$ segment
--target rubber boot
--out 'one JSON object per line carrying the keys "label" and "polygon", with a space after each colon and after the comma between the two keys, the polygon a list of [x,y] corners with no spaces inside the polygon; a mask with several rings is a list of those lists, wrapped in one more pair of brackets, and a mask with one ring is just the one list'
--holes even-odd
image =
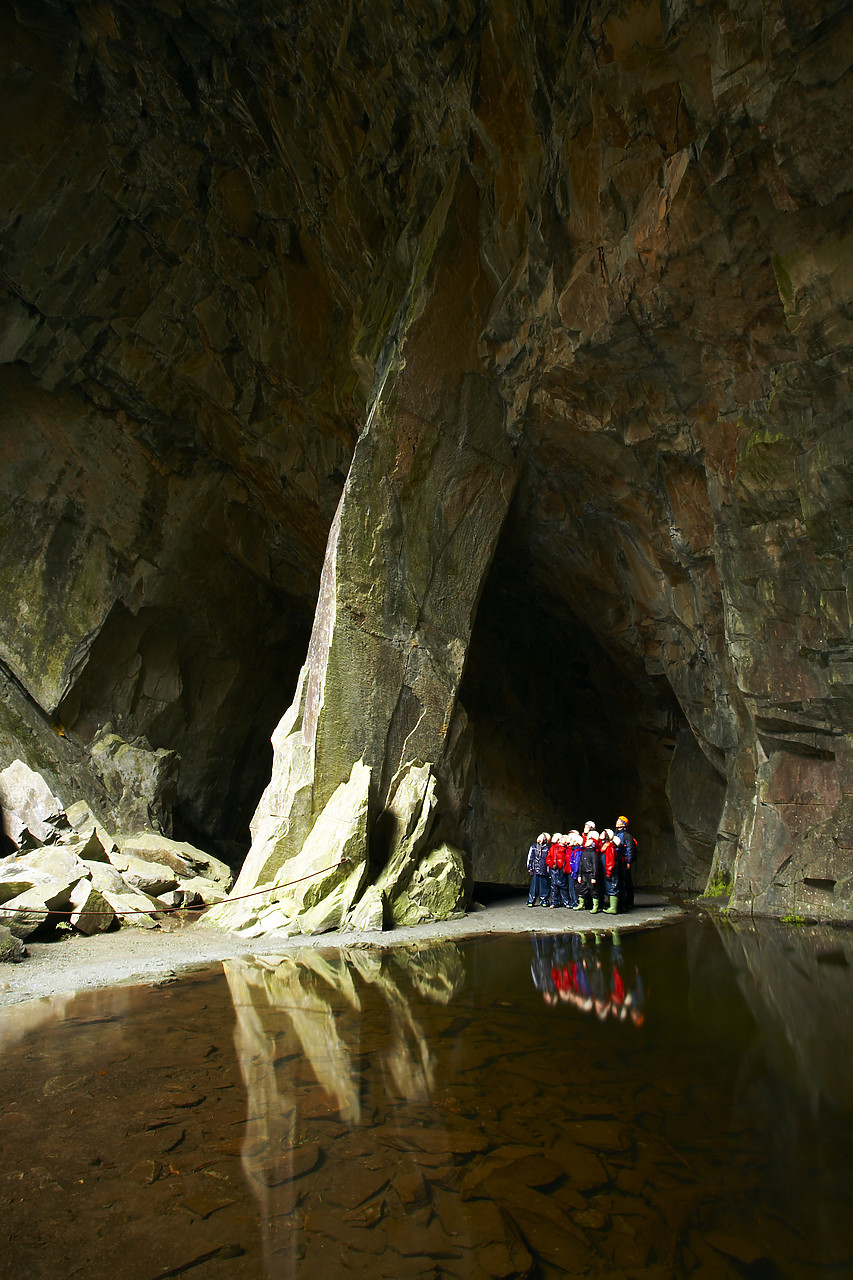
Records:
{"label": "rubber boot", "polygon": [[609,895],[609,907],[605,911],[606,914],[614,915],[618,914],[618,895]]}
{"label": "rubber boot", "polygon": [[596,896],[593,900],[593,905],[590,911],[594,914],[599,912],[601,908],[599,899]]}

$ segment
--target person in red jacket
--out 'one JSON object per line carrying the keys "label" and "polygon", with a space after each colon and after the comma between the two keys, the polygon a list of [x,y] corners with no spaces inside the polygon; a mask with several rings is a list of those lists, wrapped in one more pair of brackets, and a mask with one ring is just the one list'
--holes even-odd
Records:
{"label": "person in red jacket", "polygon": [[569,907],[569,898],[567,886],[566,869],[567,856],[566,837],[560,833],[555,833],[552,840],[552,844],[548,856],[548,867],[550,872],[551,888],[551,908]]}

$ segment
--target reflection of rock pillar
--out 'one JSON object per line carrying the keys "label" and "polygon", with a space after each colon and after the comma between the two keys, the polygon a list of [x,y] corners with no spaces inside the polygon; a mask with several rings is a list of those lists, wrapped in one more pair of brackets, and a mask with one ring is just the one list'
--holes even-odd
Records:
{"label": "reflection of rock pillar", "polygon": [[505,406],[492,381],[481,370],[475,344],[489,303],[477,258],[476,202],[468,196],[469,216],[457,210],[440,248],[440,263],[419,314],[410,325],[394,371],[389,374],[357,446],[329,540],[308,659],[296,700],[274,738],[273,777],[255,816],[253,848],[234,890],[235,896],[271,879],[284,863],[299,853],[307,834],[337,787],[346,782],[356,761],[370,767],[373,811],[382,810],[399,765],[418,759],[432,765],[442,783],[456,702],[479,596],[516,483],[518,466],[505,426]]}

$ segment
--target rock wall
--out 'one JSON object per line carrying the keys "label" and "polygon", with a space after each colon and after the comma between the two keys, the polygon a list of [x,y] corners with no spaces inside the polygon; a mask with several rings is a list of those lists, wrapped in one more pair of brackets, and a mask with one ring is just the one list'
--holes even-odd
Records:
{"label": "rock wall", "polygon": [[288,834],[287,859],[361,759],[370,770],[367,872],[375,877],[389,848],[387,809],[400,766],[431,765],[436,801],[429,841],[462,847],[469,877],[515,880],[532,829],[630,813],[648,880],[727,892],[734,910],[851,917],[851,409],[851,14],[835,0],[626,1],[559,6],[503,0],[455,7],[304,4],[284,10],[226,0],[171,6],[12,0],[2,15],[0,449],[3,502],[0,763],[36,749],[51,756],[51,786],[76,757],[75,794],[102,789],[90,749],[105,731],[176,754],[175,826],[234,850],[270,773],[267,738],[293,698],[319,593],[304,682],[276,741],[272,783],[254,825],[284,816],[292,732],[310,749],[299,838]]}

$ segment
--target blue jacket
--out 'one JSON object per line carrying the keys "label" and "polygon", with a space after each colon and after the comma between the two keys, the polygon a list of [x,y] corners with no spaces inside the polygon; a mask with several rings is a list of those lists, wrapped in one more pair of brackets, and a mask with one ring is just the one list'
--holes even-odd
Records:
{"label": "blue jacket", "polygon": [[530,847],[527,859],[527,870],[529,874],[545,875],[549,874],[546,861],[548,852],[550,848],[550,843],[546,841],[542,842],[535,842]]}
{"label": "blue jacket", "polygon": [[630,867],[633,861],[636,848],[636,842],[627,828],[623,828],[614,835],[614,842],[620,855],[621,859],[626,865]]}

